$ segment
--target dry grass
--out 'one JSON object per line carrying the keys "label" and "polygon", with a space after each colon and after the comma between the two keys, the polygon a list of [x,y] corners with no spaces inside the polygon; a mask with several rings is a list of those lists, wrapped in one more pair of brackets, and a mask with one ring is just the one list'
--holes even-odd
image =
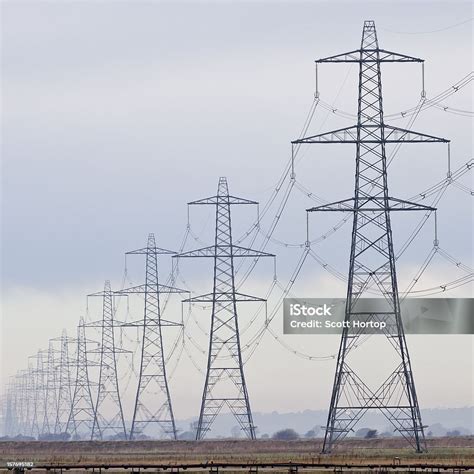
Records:
{"label": "dry grass", "polygon": [[434,465],[441,464],[474,464],[473,437],[435,438],[428,440],[429,453],[418,454],[405,447],[401,439],[345,440],[332,456],[320,456],[321,440],[309,440],[287,441],[263,440],[252,441],[242,440],[181,441],[143,441],[129,442],[125,441],[109,442],[92,441],[72,442],[0,442],[0,465],[7,461],[20,460],[32,461],[37,464],[46,463],[119,463],[168,464],[218,462],[235,462],[239,463],[262,462],[324,462],[362,464],[366,463],[391,464],[397,456],[402,464],[429,462]]}

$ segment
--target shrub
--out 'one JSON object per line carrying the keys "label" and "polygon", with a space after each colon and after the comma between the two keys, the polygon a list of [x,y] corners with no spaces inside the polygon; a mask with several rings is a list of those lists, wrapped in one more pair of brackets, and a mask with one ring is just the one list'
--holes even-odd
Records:
{"label": "shrub", "polygon": [[272,439],[279,440],[295,440],[299,438],[299,437],[298,433],[294,430],[290,428],[288,428],[279,431],[273,434]]}

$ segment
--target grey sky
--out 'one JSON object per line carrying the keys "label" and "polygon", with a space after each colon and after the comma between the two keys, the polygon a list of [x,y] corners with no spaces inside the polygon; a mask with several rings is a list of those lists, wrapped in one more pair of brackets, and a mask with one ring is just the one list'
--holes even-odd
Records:
{"label": "grey sky", "polygon": [[[299,134],[314,94],[314,58],[358,48],[364,18],[376,20],[381,47],[425,58],[428,98],[446,89],[472,70],[472,22],[432,34],[405,34],[443,29],[472,17],[472,5],[467,3],[271,3],[4,2],[2,8],[2,229],[3,338],[2,359],[4,378],[26,365],[26,357],[66,327],[71,331],[85,310],[85,293],[99,290],[106,278],[120,286],[124,251],[144,246],[148,232],[155,232],[159,246],[177,249],[186,226],[186,202],[214,194],[219,176],[228,176],[231,194],[266,202],[288,159],[291,141]],[[246,367],[253,407],[260,411],[326,408],[334,365],[296,359],[268,335]],[[417,337],[409,339],[422,406],[459,406],[472,404],[472,376],[472,355],[472,337]],[[350,197],[353,188],[354,148],[308,148],[297,170],[298,181],[330,201]],[[446,171],[446,147],[441,145],[403,146],[390,170],[391,194],[406,199],[444,178]],[[469,195],[451,187],[439,205],[440,245],[468,265],[472,265],[472,203]],[[471,119],[431,109],[419,115],[413,129],[452,139],[453,169],[472,158]],[[397,112],[417,104],[420,93],[420,68],[416,65],[388,65],[383,71],[386,113]],[[356,110],[356,70],[342,64],[320,67],[320,89],[323,100],[351,113]],[[196,413],[203,378],[185,356],[172,383],[178,418]],[[305,208],[313,203],[299,191],[294,191],[274,237],[299,244],[305,240]],[[307,296],[344,292],[344,286],[312,261],[308,261],[292,293]],[[433,228],[430,220],[399,264],[403,289],[432,246]],[[348,226],[314,250],[346,274],[350,230]],[[326,340],[289,336],[284,340],[306,353],[331,354],[337,349],[337,337]],[[185,262],[182,277],[197,290],[210,288],[210,265]],[[455,268],[436,259],[419,288],[427,288],[461,276]],[[270,244],[267,250],[279,253],[278,274],[284,284],[289,278],[301,251]],[[272,264],[261,263],[246,288],[254,295],[264,295],[272,279]],[[191,225],[203,241],[212,236],[212,210],[192,210]],[[351,122],[319,109],[310,131],[337,129]],[[472,109],[472,91],[468,86],[445,101],[454,108]],[[396,246],[401,244],[417,221],[411,216],[394,221]],[[256,216],[247,208],[236,212],[236,234],[242,234]],[[322,233],[335,222],[331,218],[311,216],[311,233]],[[140,261],[129,269],[135,282],[140,279]],[[192,326],[196,338],[205,347],[205,336]],[[241,309],[241,319],[250,319],[253,310]],[[188,381],[197,389],[191,394],[182,388]],[[276,318],[272,328],[281,334],[280,316]],[[163,260],[163,279],[169,269],[169,261]],[[470,296],[469,287],[452,294]],[[209,323],[207,313],[200,315],[203,327]],[[204,358],[196,352],[196,362],[203,367]],[[472,188],[472,174],[462,180]],[[200,244],[190,239],[189,250]],[[280,387],[282,372],[288,381]]]}

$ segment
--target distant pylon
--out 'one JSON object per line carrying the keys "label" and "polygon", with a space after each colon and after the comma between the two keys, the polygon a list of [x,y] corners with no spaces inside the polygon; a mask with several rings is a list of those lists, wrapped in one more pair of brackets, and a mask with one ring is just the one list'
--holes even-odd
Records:
{"label": "distant pylon", "polygon": [[106,280],[104,286],[104,292],[96,293],[88,296],[101,296],[103,300],[102,320],[97,322],[85,324],[88,327],[97,327],[101,329],[101,344],[98,350],[100,354],[100,367],[97,396],[97,400],[95,406],[95,414],[91,436],[91,439],[105,439],[110,436],[120,439],[127,439],[127,434],[124,419],[119,387],[117,368],[117,354],[121,352],[128,352],[116,347],[114,333],[115,329],[113,295],[111,288],[110,281]]}
{"label": "distant pylon", "polygon": [[27,395],[25,383],[26,382],[25,375],[27,371],[21,370],[16,373],[16,375],[11,377],[8,390],[9,394],[10,412],[10,430],[14,431],[9,435],[22,434],[28,433],[25,429],[27,414],[27,402],[26,397]]}
{"label": "distant pylon", "polygon": [[36,366],[33,370],[34,378],[34,400],[31,433],[32,436],[37,438],[43,434],[43,428],[45,416],[46,396],[46,379],[47,373],[46,369],[47,365],[47,351],[39,350],[36,355],[32,356],[32,358],[36,359]]}
{"label": "distant pylon", "polygon": [[28,367],[25,372],[26,407],[26,418],[25,422],[24,431],[23,431],[26,436],[30,436],[32,429],[32,423],[34,408],[35,389],[34,382],[35,381],[34,370],[30,365],[28,359]]}
{"label": "distant pylon", "polygon": [[17,374],[19,395],[18,400],[18,430],[19,434],[25,435],[29,435],[31,428],[30,411],[31,409],[29,397],[30,395],[30,373],[28,369],[24,370],[20,370]]}
{"label": "distant pylon", "polygon": [[88,369],[90,364],[88,357],[87,342],[85,331],[84,321],[81,316],[77,330],[77,339],[76,360],[75,367],[76,371],[75,376],[74,390],[71,408],[65,431],[68,433],[72,433],[73,439],[84,439],[91,436],[95,418],[95,410],[92,398],[91,386]]}
{"label": "distant pylon", "polygon": [[53,434],[57,411],[57,391],[58,387],[55,355],[56,355],[56,351],[54,347],[53,341],[50,341],[47,352],[47,359],[46,366],[43,370],[45,371],[44,379],[46,380],[45,388],[44,413],[41,434],[46,435]]}
{"label": "distant pylon", "polygon": [[58,368],[58,374],[57,378],[58,382],[58,393],[57,410],[54,429],[55,434],[66,432],[66,427],[71,409],[72,403],[71,367],[74,365],[70,359],[69,346],[72,343],[77,343],[77,339],[69,338],[65,329],[64,329],[60,338],[52,339],[60,342],[60,356]]}
{"label": "distant pylon", "polygon": [[[346,436],[368,410],[379,410],[398,433],[403,436],[419,453],[425,449],[424,433],[401,315],[391,227],[391,211],[434,211],[434,208],[391,197],[388,191],[386,148],[387,144],[445,142],[449,140],[387,125],[384,120],[382,96],[381,63],[390,62],[424,62],[421,59],[385,50],[379,48],[374,21],[365,21],[360,49],[317,60],[316,63],[357,63],[359,67],[358,121],[357,125],[296,140],[292,144],[315,143],[343,143],[356,145],[355,196],[351,198],[312,208],[307,211],[332,211],[353,213],[353,224],[345,317],[346,324],[343,329],[336,369],[323,448],[323,452],[330,453],[335,443]],[[365,321],[386,323],[385,335],[395,351],[397,365],[376,391],[371,390],[357,373],[357,368],[348,365],[348,357],[360,344],[361,329],[352,328],[351,321],[358,318]],[[378,291],[387,306],[386,310],[362,311],[359,301],[363,296],[371,296],[374,290]],[[372,373],[378,373],[387,366],[379,359],[371,361]]]}
{"label": "distant pylon", "polygon": [[266,257],[275,255],[237,246],[232,242],[231,205],[258,204],[257,202],[229,195],[227,180],[221,176],[218,185],[217,195],[189,203],[189,205],[214,205],[216,209],[215,234],[215,245],[179,254],[175,257],[210,257],[214,259],[214,273],[213,292],[185,300],[192,303],[199,302],[212,303],[211,327],[207,370],[196,437],[198,440],[203,439],[210,430],[212,424],[225,404],[235,417],[246,436],[251,439],[255,439],[255,431],[248,393],[244,375],[237,315],[237,302],[257,302],[266,300],[237,292],[235,286],[234,258],[247,257]]}
{"label": "distant pylon", "polygon": [[144,294],[144,315],[143,320],[122,324],[122,327],[134,327],[141,328],[142,332],[140,370],[139,374],[130,435],[130,439],[134,439],[143,432],[150,424],[159,427],[164,435],[173,439],[177,439],[177,434],[166,370],[162,333],[162,326],[181,326],[181,324],[165,320],[161,317],[160,298],[160,293],[187,293],[187,291],[159,284],[157,258],[159,254],[172,255],[176,253],[156,246],[155,237],[152,232],[148,237],[147,247],[129,252],[125,255],[146,255],[145,284],[115,292],[116,295]]}
{"label": "distant pylon", "polygon": [[10,384],[7,388],[6,392],[5,411],[4,421],[5,425],[5,435],[10,436],[14,436],[17,432],[17,421],[15,407],[15,394],[14,390],[13,385]]}

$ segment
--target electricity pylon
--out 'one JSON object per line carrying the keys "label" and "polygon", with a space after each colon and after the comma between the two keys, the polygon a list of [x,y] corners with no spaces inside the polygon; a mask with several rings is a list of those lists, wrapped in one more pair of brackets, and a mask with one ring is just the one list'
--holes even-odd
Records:
{"label": "electricity pylon", "polygon": [[50,340],[47,352],[47,363],[46,363],[44,380],[46,380],[45,391],[45,402],[42,432],[43,435],[49,435],[54,432],[57,409],[57,395],[58,387],[56,361],[56,350],[54,347],[53,341]]}
{"label": "electricity pylon", "polygon": [[33,399],[31,427],[31,436],[38,437],[41,433],[40,420],[43,420],[44,398],[44,389],[42,365],[43,363],[43,353],[39,351],[34,356],[30,356],[29,359],[36,359],[36,363],[34,367],[31,371],[32,377],[32,387]]}
{"label": "electricity pylon", "polygon": [[70,369],[72,365],[69,352],[69,345],[72,343],[77,343],[77,339],[68,337],[65,329],[64,329],[60,338],[53,339],[53,341],[60,341],[60,356],[58,368],[58,383],[57,408],[56,417],[54,427],[54,433],[59,434],[65,432],[72,404],[72,395],[71,388],[72,386]]}
{"label": "electricity pylon", "polygon": [[77,338],[76,361],[75,366],[76,370],[76,374],[71,408],[65,430],[68,433],[72,431],[73,435],[73,439],[80,439],[85,437],[82,430],[85,426],[85,434],[89,436],[91,435],[96,417],[95,413],[95,409],[92,398],[91,385],[88,368],[91,364],[88,358],[87,342],[93,342],[86,339],[84,319],[81,316],[77,330]]}
{"label": "electricity pylon", "polygon": [[140,370],[139,374],[130,437],[131,441],[151,424],[159,427],[165,436],[177,439],[176,428],[166,370],[162,333],[162,326],[182,326],[181,324],[165,320],[161,317],[160,298],[160,293],[187,293],[187,291],[172,287],[159,284],[157,256],[161,254],[166,255],[174,255],[176,252],[156,247],[155,237],[152,232],[148,237],[147,247],[125,253],[128,255],[146,255],[145,284],[115,292],[116,295],[144,294],[144,316],[142,320],[122,324],[121,327],[134,327],[141,328],[142,332]]}
{"label": "electricity pylon", "polygon": [[241,428],[249,439],[255,439],[255,431],[243,367],[237,313],[237,302],[262,302],[264,299],[236,292],[235,284],[234,259],[246,257],[266,257],[274,255],[235,245],[232,240],[231,205],[258,204],[257,202],[229,195],[227,180],[223,176],[219,180],[217,195],[188,203],[188,205],[214,205],[216,208],[215,245],[179,254],[175,257],[210,257],[214,259],[214,279],[213,292],[184,300],[191,303],[212,303],[211,326],[207,370],[196,437],[197,440],[203,439],[210,430],[212,424],[225,404],[237,420]]}
{"label": "electricity pylon", "polygon": [[48,362],[47,351],[43,350],[39,350],[36,355],[31,357],[36,359],[36,367],[33,372],[34,374],[34,408],[32,422],[32,430],[31,432],[32,436],[37,437],[44,434],[46,414],[47,396],[47,366]]}
{"label": "electricity pylon", "polygon": [[12,436],[16,434],[28,434],[28,411],[26,383],[27,381],[26,376],[28,372],[27,370],[21,370],[17,372],[15,376],[11,376],[10,384],[7,390],[7,399],[9,410],[9,420],[7,416],[6,420],[10,424],[9,428],[11,432],[6,434]]}
{"label": "electricity pylon", "polygon": [[9,385],[6,390],[5,411],[4,420],[5,428],[4,428],[6,436],[14,436],[17,432],[17,422],[16,405],[15,400],[16,394],[14,388],[13,382],[14,381],[10,380]]}
{"label": "electricity pylon", "polygon": [[[119,387],[117,368],[117,353],[130,352],[116,347],[114,334],[115,328],[113,297],[110,281],[106,280],[104,286],[104,291],[92,294],[87,296],[99,296],[103,298],[102,315],[102,320],[91,323],[86,323],[86,327],[95,327],[101,329],[101,343],[98,351],[100,355],[99,378],[98,382],[97,399],[95,406],[95,415],[91,435],[91,439],[104,439],[107,435],[127,439],[127,434],[124,419]],[[108,410],[109,414],[105,414]]]}
{"label": "electricity pylon", "polygon": [[35,394],[36,390],[35,385],[35,379],[34,368],[30,364],[30,358],[28,358],[28,366],[26,370],[25,376],[26,380],[25,384],[26,394],[26,421],[24,431],[25,435],[29,436],[32,432],[33,416],[34,412]]}
{"label": "electricity pylon", "polygon": [[[361,332],[347,327],[343,328],[323,448],[323,453],[329,453],[337,442],[345,437],[368,410],[374,409],[382,412],[397,432],[401,435],[419,452],[426,450],[424,433],[407,345],[401,316],[391,228],[391,211],[433,211],[433,208],[391,197],[388,191],[386,144],[444,142],[448,140],[387,125],[384,121],[382,97],[381,63],[392,62],[424,62],[421,59],[385,50],[379,48],[374,21],[365,21],[360,49],[317,60],[316,63],[359,63],[358,121],[355,126],[324,133],[297,140],[292,144],[315,143],[347,143],[356,145],[355,194],[353,198],[311,208],[307,211],[336,211],[353,213],[353,224],[345,317],[348,327],[353,319],[363,317],[370,321],[386,321],[387,327],[386,336],[395,350],[399,364],[376,391],[369,388],[347,361],[350,351],[356,347]],[[358,300],[370,290],[376,288],[388,304],[388,312],[360,313],[357,307]],[[380,360],[373,367],[374,373],[385,367]]]}

